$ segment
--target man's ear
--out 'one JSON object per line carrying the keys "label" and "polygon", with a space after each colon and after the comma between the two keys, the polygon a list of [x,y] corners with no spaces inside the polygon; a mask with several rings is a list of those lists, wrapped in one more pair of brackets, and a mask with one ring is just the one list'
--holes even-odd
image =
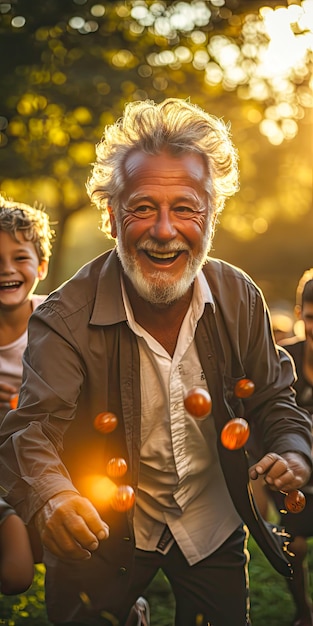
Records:
{"label": "man's ear", "polygon": [[110,218],[111,236],[114,238],[118,237],[117,236],[117,231],[116,222],[113,210],[111,206],[109,205],[108,204],[109,220]]}
{"label": "man's ear", "polygon": [[49,261],[47,260],[42,260],[39,266],[38,267],[38,273],[37,275],[39,280],[44,280],[46,277],[48,273],[48,269]]}

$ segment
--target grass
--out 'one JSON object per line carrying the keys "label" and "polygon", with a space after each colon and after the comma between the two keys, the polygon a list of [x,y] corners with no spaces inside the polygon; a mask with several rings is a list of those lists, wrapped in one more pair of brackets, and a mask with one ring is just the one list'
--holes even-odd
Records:
{"label": "grass", "polygon": [[[251,558],[250,564],[251,616],[253,626],[290,626],[293,620],[294,610],[292,599],[289,593],[285,579],[274,570],[251,538],[249,538],[249,547]],[[43,565],[37,565],[35,576],[32,586],[24,595],[7,597],[0,594],[0,625],[11,626],[47,626],[51,623],[46,618],[44,599],[44,569]],[[168,581],[160,571],[150,587],[146,595],[151,607],[151,626],[173,626],[174,620],[174,602]],[[313,539],[309,539],[309,569],[313,574]],[[311,593],[313,591],[312,576],[310,576]]]}

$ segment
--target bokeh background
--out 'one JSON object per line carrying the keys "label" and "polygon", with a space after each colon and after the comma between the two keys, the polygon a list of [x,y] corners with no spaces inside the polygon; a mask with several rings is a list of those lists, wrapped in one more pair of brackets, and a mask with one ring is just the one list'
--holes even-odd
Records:
{"label": "bokeh background", "polygon": [[67,279],[84,263],[113,244],[99,231],[99,213],[90,203],[84,188],[94,159],[96,141],[100,140],[104,127],[120,116],[126,101],[150,98],[158,102],[170,95],[188,99],[231,124],[232,134],[240,155],[241,189],[226,205],[215,236],[213,254],[243,268],[262,288],[270,307],[292,309],[298,279],[304,270],[313,266],[312,234],[313,220],[312,187],[313,153],[313,0],[260,1],[256,0],[194,0],[190,1],[138,0],[107,1],[92,0],[0,0],[0,191],[8,197],[45,207],[55,225],[56,238],[49,276],[38,290],[45,294]]}
{"label": "bokeh background", "polygon": [[[229,123],[240,157],[241,189],[226,205],[215,236],[213,254],[243,268],[262,288],[272,311],[292,313],[297,282],[302,272],[313,265],[313,202],[312,198],[313,146],[313,0],[194,0],[188,1],[140,0],[0,0],[0,191],[7,197],[45,207],[54,223],[56,237],[49,275],[37,291],[47,293],[69,278],[82,264],[113,245],[99,230],[99,213],[90,204],[85,187],[95,155],[95,144],[100,140],[104,127],[119,118],[127,101],[150,98],[158,102],[169,96],[187,98]],[[258,626],[288,626],[295,611],[285,582],[270,566],[252,541],[250,570],[253,625]],[[43,566],[38,565],[33,585],[25,595],[9,598],[0,595],[0,623],[14,625],[44,626],[47,622],[44,603]],[[160,578],[153,583],[149,598],[152,609],[152,625],[167,626],[173,623],[173,600],[165,580]],[[313,571],[312,552],[309,571]],[[313,594],[312,575],[309,583]]]}

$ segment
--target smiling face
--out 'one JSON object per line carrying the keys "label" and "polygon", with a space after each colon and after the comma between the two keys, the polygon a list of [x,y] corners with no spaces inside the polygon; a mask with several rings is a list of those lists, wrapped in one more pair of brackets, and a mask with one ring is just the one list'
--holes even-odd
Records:
{"label": "smiling face", "polygon": [[206,257],[211,233],[212,219],[205,187],[207,172],[204,160],[199,154],[191,153],[175,156],[165,151],[158,155],[149,155],[134,150],[125,160],[125,185],[117,215],[111,214],[112,235],[117,238],[117,251],[124,270],[139,295],[152,304],[169,304],[177,300],[187,292]]}
{"label": "smiling face", "polygon": [[38,257],[33,243],[25,239],[21,232],[17,232],[18,242],[13,238],[9,232],[0,230],[0,309],[5,309],[14,308],[21,305],[27,301],[37,285],[39,280],[46,276],[47,268],[47,261],[42,261],[40,265]]}

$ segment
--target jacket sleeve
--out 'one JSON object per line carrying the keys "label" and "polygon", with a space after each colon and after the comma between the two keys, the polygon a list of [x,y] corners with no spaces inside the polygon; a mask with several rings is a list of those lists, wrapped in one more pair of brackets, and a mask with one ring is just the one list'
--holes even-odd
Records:
{"label": "jacket sleeve", "polygon": [[4,491],[9,492],[7,498],[10,503],[27,523],[38,509],[53,495],[64,490],[75,490],[68,473],[60,459],[63,437],[76,411],[76,402],[84,376],[83,363],[63,321],[58,316],[56,312],[48,308],[35,311],[29,322],[29,342],[23,359],[24,371],[19,403],[19,408],[7,414],[0,428],[0,467],[1,485]]}
{"label": "jacket sleeve", "polygon": [[[222,262],[216,261],[208,264],[207,278],[212,291],[216,309],[215,314],[216,322],[221,345],[223,365],[218,365],[223,371],[226,398],[235,415],[246,417],[252,427],[253,437],[260,449],[261,454],[272,451],[281,454],[290,451],[297,451],[303,454],[311,465],[311,420],[308,412],[297,405],[294,387],[295,371],[293,362],[289,357],[286,351],[276,346],[274,342],[269,311],[262,292],[250,277],[240,270]],[[252,396],[244,400],[237,400],[234,391],[235,383],[241,378],[250,378],[256,387]]]}
{"label": "jacket sleeve", "polygon": [[255,427],[255,435],[261,439],[260,443],[263,452],[275,451],[279,454],[290,451],[297,451],[303,454],[311,465],[311,421],[308,412],[297,405],[294,386],[296,375],[293,362],[285,351],[274,344],[268,310],[266,305],[260,294],[256,293],[256,300],[251,322],[249,341],[244,361],[245,376],[255,382],[255,392],[250,399],[244,401],[246,415],[251,417],[252,422]]}

